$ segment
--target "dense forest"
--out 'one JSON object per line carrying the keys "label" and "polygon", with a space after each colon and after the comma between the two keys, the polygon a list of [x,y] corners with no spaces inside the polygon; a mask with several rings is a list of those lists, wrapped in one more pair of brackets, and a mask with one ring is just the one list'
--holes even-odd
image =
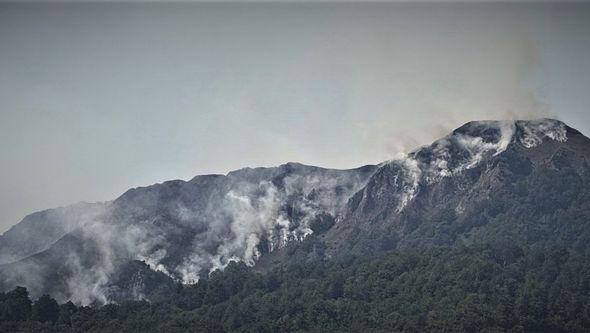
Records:
{"label": "dense forest", "polygon": [[222,271],[216,271],[192,285],[178,285],[173,293],[159,296],[154,301],[132,301],[106,305],[76,306],[70,302],[60,305],[48,295],[31,302],[25,288],[20,287],[0,295],[0,332],[36,331],[101,332],[131,331],[142,332],[276,332],[331,331],[418,332],[426,330],[444,332],[584,332],[590,330],[590,259],[585,255],[564,248],[524,249],[509,242],[465,247],[442,247],[396,251],[369,257],[342,256],[334,260],[298,261],[266,271],[256,270],[235,262]]}

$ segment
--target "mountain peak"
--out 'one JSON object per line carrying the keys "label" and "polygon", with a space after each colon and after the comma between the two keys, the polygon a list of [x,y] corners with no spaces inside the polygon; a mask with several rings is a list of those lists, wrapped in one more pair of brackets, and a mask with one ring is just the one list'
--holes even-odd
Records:
{"label": "mountain peak", "polygon": [[496,156],[507,150],[510,146],[517,145],[529,149],[538,146],[545,141],[566,142],[568,133],[579,133],[558,120],[545,118],[530,120],[493,120],[471,121],[454,130],[448,135],[435,141],[429,145],[420,147],[401,157],[387,162],[387,169],[392,169],[397,178],[393,185],[397,189],[393,192],[399,194],[397,211],[401,211],[404,207],[418,192],[421,184],[431,184],[439,181],[443,178],[459,174],[466,170],[476,167],[483,161],[491,157]]}
{"label": "mountain peak", "polygon": [[537,146],[542,143],[544,139],[548,138],[555,141],[563,142],[567,141],[568,127],[562,122],[558,120],[543,118],[545,119],[540,119],[524,121],[516,121],[515,125],[517,129],[516,138],[519,140],[521,144],[527,148],[531,148]]}
{"label": "mountain peak", "polygon": [[475,160],[469,165],[473,166],[486,154],[496,155],[507,149],[510,144],[519,144],[527,148],[534,148],[546,140],[562,142],[567,141],[567,134],[579,133],[561,121],[554,119],[542,118],[540,119],[507,121],[509,120],[493,120],[471,121],[459,127],[446,136],[434,142],[428,146],[421,147],[413,151],[409,155],[420,160],[423,160],[433,154],[435,158],[450,157],[456,159],[462,157],[470,157]]}
{"label": "mountain peak", "polygon": [[521,120],[516,120],[512,121],[504,120],[493,120],[473,121],[469,122],[454,130],[451,135],[467,136],[473,138],[481,138],[481,141],[486,143],[493,142],[497,143],[503,140],[509,142],[515,139],[527,148],[532,148],[542,143],[544,139],[548,138],[555,141],[563,142],[567,141],[567,132],[578,133],[577,131],[569,127],[560,120],[548,118],[539,118],[541,119]]}

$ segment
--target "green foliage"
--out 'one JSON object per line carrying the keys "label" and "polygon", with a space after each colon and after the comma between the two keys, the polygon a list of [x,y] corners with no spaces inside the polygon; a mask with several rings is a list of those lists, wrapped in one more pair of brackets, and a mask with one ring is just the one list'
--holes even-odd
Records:
{"label": "green foliage", "polygon": [[5,294],[0,292],[0,321],[24,321],[31,317],[31,303],[27,289],[23,287],[16,287],[15,289]]}
{"label": "green foliage", "polygon": [[32,317],[31,317],[34,321],[55,323],[58,319],[60,314],[60,308],[57,302],[52,298],[48,295],[43,295],[33,304],[32,309]]}
{"label": "green foliage", "polygon": [[[560,247],[542,249],[522,248],[505,241],[495,244],[464,247],[443,247],[392,252],[371,257],[347,257],[328,261],[296,262],[261,274],[239,263],[233,263],[222,272],[218,271],[192,285],[179,286],[166,298],[152,303],[137,301],[94,307],[77,307],[69,301],[58,308],[51,298],[44,296],[35,302],[31,313],[26,290],[19,288],[1,296],[2,321],[0,331],[43,331],[100,332],[136,331],[149,332],[305,332],[371,331],[376,332],[420,332],[425,331],[458,332],[583,332],[590,330],[590,258]],[[25,309],[24,316],[14,318],[17,309]]]}

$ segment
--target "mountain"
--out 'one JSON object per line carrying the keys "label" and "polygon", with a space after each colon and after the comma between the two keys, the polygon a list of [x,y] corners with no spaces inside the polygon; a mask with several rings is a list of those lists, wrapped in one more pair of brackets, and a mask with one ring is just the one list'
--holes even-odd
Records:
{"label": "mountain", "polygon": [[[271,252],[293,241],[300,241],[314,231],[329,228],[352,194],[361,189],[377,167],[367,166],[350,170],[333,170],[293,163],[289,163],[273,168],[247,168],[220,175],[197,176],[189,181],[176,180],[141,188],[131,189],[112,202],[101,205],[100,214],[91,208],[82,213],[71,207],[45,212],[46,217],[76,211],[76,215],[64,217],[63,221],[79,220],[80,224],[68,232],[61,229],[53,233],[55,242],[45,250],[48,238],[31,238],[29,247],[43,250],[19,260],[0,266],[1,288],[8,289],[17,284],[27,286],[34,296],[49,293],[61,300],[71,299],[82,304],[121,299],[133,294],[146,299],[151,295],[145,291],[153,288],[140,282],[135,292],[130,293],[120,286],[131,282],[118,279],[119,271],[126,270],[135,261],[142,261],[154,270],[137,272],[143,277],[155,271],[169,279],[186,283],[197,282],[200,274],[224,267],[232,261],[243,261],[251,265],[265,252]],[[3,235],[13,243],[28,240],[11,231]],[[21,224],[29,225],[31,218],[25,218],[15,229]],[[52,220],[47,219],[39,223],[51,224]]]}
{"label": "mountain", "polygon": [[350,200],[345,217],[326,236],[336,249],[341,247],[354,248],[359,251],[375,251],[405,247],[482,243],[499,240],[526,246],[553,244],[568,244],[573,247],[585,248],[590,235],[586,221],[590,215],[590,168],[590,140],[579,132],[555,120],[542,119],[534,121],[496,122],[470,122],[429,146],[419,148],[404,157],[384,164],[371,178],[365,187]]}
{"label": "mountain", "polygon": [[84,225],[103,214],[108,203],[78,203],[70,206],[52,209],[34,213],[27,216],[19,223],[13,226],[0,237],[0,264],[13,262],[44,250],[68,233]]}
{"label": "mountain", "polygon": [[443,138],[390,161],[349,170],[335,170],[290,163],[272,168],[247,168],[220,175],[198,176],[188,181],[177,180],[130,190],[110,203],[75,206],[30,215],[0,238],[0,257],[6,258],[0,268],[0,288],[7,290],[23,284],[35,295],[49,293],[61,301],[70,300],[83,304],[131,299],[155,299],[175,289],[175,282],[192,283],[237,261],[261,272],[268,272],[283,265],[335,262],[348,256],[378,257],[380,253],[446,247],[455,249],[486,244],[508,251],[515,248],[529,250],[560,246],[587,256],[590,233],[587,223],[590,216],[590,140],[558,120],[540,119],[525,121],[479,121],[467,123]]}

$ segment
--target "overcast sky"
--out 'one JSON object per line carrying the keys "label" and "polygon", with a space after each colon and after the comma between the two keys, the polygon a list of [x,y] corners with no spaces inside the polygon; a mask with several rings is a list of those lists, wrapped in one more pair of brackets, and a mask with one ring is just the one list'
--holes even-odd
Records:
{"label": "overcast sky", "polygon": [[429,142],[469,120],[483,119],[557,117],[586,134],[590,134],[590,6],[586,4],[485,4],[297,4],[84,4],[0,5],[0,233],[31,212],[81,201],[112,200],[129,188],[174,179],[189,179],[198,174],[221,173],[247,166],[275,166],[289,161],[345,169],[386,160],[398,153]]}

